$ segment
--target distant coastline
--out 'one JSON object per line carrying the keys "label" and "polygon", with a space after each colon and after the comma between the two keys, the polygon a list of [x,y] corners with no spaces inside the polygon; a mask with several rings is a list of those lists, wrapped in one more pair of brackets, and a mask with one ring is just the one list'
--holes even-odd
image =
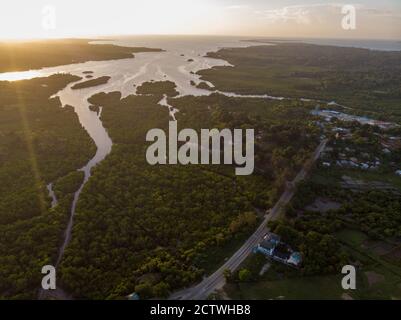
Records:
{"label": "distant coastline", "polygon": [[264,38],[259,38],[253,39],[243,40],[244,42],[263,43],[269,43],[269,44],[290,42],[291,43],[303,43],[321,45],[335,46],[340,47],[350,47],[366,49],[382,51],[401,51],[401,40],[391,40],[369,39],[341,39],[307,38],[273,38],[268,37]]}

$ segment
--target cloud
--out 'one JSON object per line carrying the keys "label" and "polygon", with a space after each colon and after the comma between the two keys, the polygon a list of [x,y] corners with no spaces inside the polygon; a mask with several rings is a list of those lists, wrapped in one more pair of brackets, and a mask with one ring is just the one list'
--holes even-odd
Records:
{"label": "cloud", "polygon": [[[317,23],[323,23],[332,21],[335,19],[337,20],[343,16],[341,9],[345,4],[341,3],[317,3],[319,4],[300,5],[288,6],[272,10],[257,11],[256,13],[261,17],[271,23],[292,23],[306,25]],[[387,17],[400,18],[401,16],[401,12],[387,9],[370,8],[359,4],[354,4],[356,9],[357,15],[365,17]]]}
{"label": "cloud", "polygon": [[236,10],[249,8],[249,6],[247,5],[232,5],[225,7],[230,10]]}
{"label": "cloud", "polygon": [[329,15],[341,15],[341,10],[342,4],[331,3],[329,4],[321,4],[301,5],[287,6],[282,8],[271,10],[257,11],[263,18],[272,23],[276,23],[283,22],[283,23],[292,22],[299,24],[311,24],[315,22],[319,22]]}
{"label": "cloud", "polygon": [[401,18],[401,12],[399,11],[386,9],[368,8],[361,8],[361,11],[365,14],[370,16],[383,17],[388,17]]}

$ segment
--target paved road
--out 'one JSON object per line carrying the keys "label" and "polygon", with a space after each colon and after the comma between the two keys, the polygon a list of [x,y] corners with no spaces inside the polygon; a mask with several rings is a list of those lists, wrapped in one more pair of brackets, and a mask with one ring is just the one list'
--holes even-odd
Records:
{"label": "paved road", "polygon": [[[288,204],[294,195],[295,191],[293,186],[304,179],[307,175],[308,168],[302,168],[291,184],[290,183],[274,207],[268,211],[263,221],[256,231],[250,236],[240,249],[233,254],[230,259],[225,262],[218,270],[198,284],[196,286],[179,291],[171,295],[169,299],[176,300],[202,300],[206,298],[217,289],[222,288],[225,283],[224,271],[227,269],[231,271],[235,271],[262,239],[268,230],[266,226],[268,221],[276,220],[280,215],[282,211],[281,209]],[[323,140],[317,148],[312,158],[312,163],[316,162],[326,145],[327,140]]]}

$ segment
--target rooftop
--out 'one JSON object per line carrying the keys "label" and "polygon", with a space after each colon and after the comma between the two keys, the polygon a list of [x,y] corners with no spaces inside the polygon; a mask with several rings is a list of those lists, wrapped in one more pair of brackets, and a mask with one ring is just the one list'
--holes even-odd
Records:
{"label": "rooftop", "polygon": [[268,240],[278,243],[280,242],[281,238],[280,236],[274,233],[269,233],[271,232],[267,233],[264,237],[265,240]]}
{"label": "rooftop", "polygon": [[270,250],[270,249],[274,249],[276,245],[275,243],[269,240],[265,240],[261,242],[260,245],[262,248]]}

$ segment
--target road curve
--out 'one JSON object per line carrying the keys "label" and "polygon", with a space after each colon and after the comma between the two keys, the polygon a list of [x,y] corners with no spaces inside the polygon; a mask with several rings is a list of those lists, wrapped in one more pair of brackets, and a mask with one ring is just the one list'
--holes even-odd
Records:
{"label": "road curve", "polygon": [[[305,179],[311,166],[308,168],[302,168],[290,185],[286,189],[283,193],[280,198],[272,209],[267,211],[263,221],[257,229],[235,253],[216,271],[208,277],[204,278],[202,282],[192,287],[178,291],[172,294],[169,299],[172,300],[204,300],[217,289],[222,288],[225,283],[224,271],[228,269],[233,273],[247,257],[262,239],[268,230],[267,227],[267,222],[275,220],[279,218],[282,211],[281,209],[287,205],[295,194],[295,189],[293,186]],[[316,162],[327,144],[327,140],[323,140],[316,149],[312,157],[312,163]]]}

